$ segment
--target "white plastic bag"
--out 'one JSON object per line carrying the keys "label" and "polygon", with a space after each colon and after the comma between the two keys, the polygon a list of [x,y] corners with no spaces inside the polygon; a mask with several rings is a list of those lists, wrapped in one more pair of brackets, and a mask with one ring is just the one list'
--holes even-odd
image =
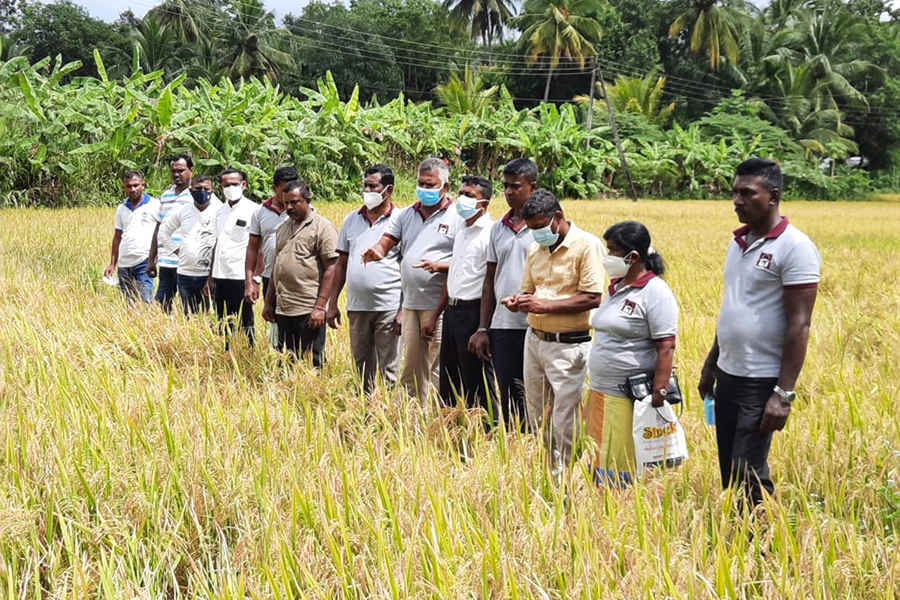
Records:
{"label": "white plastic bag", "polygon": [[652,407],[651,396],[647,396],[643,400],[634,402],[633,417],[633,433],[635,448],[635,459],[638,477],[646,470],[659,467],[670,468],[679,465],[689,457],[684,430],[670,404],[666,401],[661,408]]}

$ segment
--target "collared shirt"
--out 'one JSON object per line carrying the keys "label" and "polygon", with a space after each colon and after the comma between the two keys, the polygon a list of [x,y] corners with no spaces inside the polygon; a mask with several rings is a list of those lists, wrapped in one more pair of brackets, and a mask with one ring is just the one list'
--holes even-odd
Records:
{"label": "collared shirt", "polygon": [[[597,237],[576,227],[574,222],[570,222],[569,231],[552,253],[548,247],[543,247],[536,243],[531,246],[525,265],[521,288],[524,293],[532,293],[537,299],[554,300],[569,298],[580,292],[602,294],[605,277],[602,265],[603,245]],[[571,314],[540,314],[528,313],[527,321],[533,329],[554,333],[589,330],[591,310]]]}
{"label": "collared shirt", "polygon": [[246,250],[249,240],[249,224],[260,205],[245,197],[241,197],[233,206],[226,201],[217,211],[216,244],[212,277],[222,279],[239,280],[243,281],[245,277]]}
{"label": "collared shirt", "polygon": [[448,296],[455,299],[464,300],[473,300],[481,298],[483,289],[484,278],[487,267],[487,249],[489,245],[491,228],[493,221],[489,214],[486,212],[470,226],[466,226],[464,220],[462,229],[458,232],[454,241],[447,282]]}
{"label": "collared shirt", "polygon": [[[300,225],[296,232],[292,232],[294,222],[290,219],[280,224],[276,232],[276,256],[271,280],[276,292],[276,313],[285,316],[294,316],[310,314],[315,306],[325,268],[325,261],[338,257],[336,246],[338,233],[333,224],[313,210]],[[325,307],[324,299],[319,306]]]}
{"label": "collared shirt", "polygon": [[213,249],[216,243],[217,214],[223,203],[213,194],[205,210],[199,210],[194,203],[183,206],[165,220],[160,227],[160,239],[169,242],[176,234],[183,240],[178,254],[179,262],[176,273],[189,276],[198,277],[209,275]]}
{"label": "collared shirt", "polygon": [[142,199],[134,208],[127,200],[118,206],[115,215],[115,230],[122,233],[119,249],[117,265],[121,268],[131,268],[148,259],[159,210],[159,201],[145,192]]}
{"label": "collared shirt", "polygon": [[499,221],[495,222],[491,228],[490,237],[487,253],[487,262],[495,264],[494,287],[496,302],[491,324],[491,329],[527,329],[527,314],[508,310],[499,300],[516,294],[520,291],[525,264],[531,244],[535,244],[533,235],[523,220],[517,229],[512,222],[513,211],[511,210]]}
{"label": "collared shirt", "polygon": [[365,206],[348,214],[343,221],[336,246],[337,253],[348,255],[346,277],[347,311],[395,311],[400,308],[401,296],[400,249],[397,245],[380,261],[363,264],[361,256],[364,251],[377,243],[400,212],[392,205],[388,212],[378,217],[374,223],[369,222],[368,210]]}
{"label": "collared shirt", "polygon": [[275,233],[278,226],[289,218],[285,211],[280,211],[275,207],[271,197],[256,211],[250,221],[249,234],[260,237],[263,251],[264,264],[263,277],[271,277],[275,254]]}
{"label": "collared shirt", "polygon": [[627,286],[621,286],[621,280],[614,280],[600,306],[591,317],[591,325],[594,330],[594,340],[589,358],[589,375],[591,389],[607,394],[619,396],[623,395],[619,387],[629,376],[655,369],[657,358],[656,342],[677,337],[679,309],[673,292],[663,279],[648,271],[645,275]]}
{"label": "collared shirt", "polygon": [[[174,213],[183,206],[194,203],[190,192],[190,187],[186,188],[179,193],[174,190],[176,186],[172,185],[161,194],[157,219],[162,224],[168,216]],[[176,268],[179,263],[178,250],[182,241],[181,237],[177,234],[168,241],[168,246],[164,245],[162,237],[158,236],[157,242],[158,246],[158,267]]]}
{"label": "collared shirt", "polygon": [[403,294],[403,308],[418,310],[431,310],[436,307],[447,276],[442,273],[430,273],[423,268],[413,268],[423,260],[429,260],[433,262],[448,262],[452,256],[453,242],[458,231],[464,226],[464,222],[455,210],[448,210],[454,204],[449,198],[445,198],[438,209],[430,215],[426,217],[419,202],[407,207],[400,211],[396,220],[389,224],[384,233],[400,245],[401,258],[401,278]]}
{"label": "collared shirt", "polygon": [[734,239],[727,251],[724,268],[725,289],[717,326],[717,335],[719,350],[718,367],[730,375],[741,377],[766,378],[779,376],[787,321],[784,308],[783,289],[816,288],[820,280],[821,258],[815,245],[805,234],[790,224],[785,216],[779,224],[763,237],[748,246],[746,237],[750,230],[747,226],[734,231]]}

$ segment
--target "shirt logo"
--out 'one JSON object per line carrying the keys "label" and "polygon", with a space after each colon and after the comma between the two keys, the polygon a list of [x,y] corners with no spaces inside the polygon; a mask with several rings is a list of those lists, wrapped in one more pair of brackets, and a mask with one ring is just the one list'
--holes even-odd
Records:
{"label": "shirt logo", "polygon": [[440,233],[445,234],[449,234],[449,225],[447,224],[443,223],[439,224],[437,229],[439,234]]}
{"label": "shirt logo", "polygon": [[625,300],[621,309],[621,312],[626,315],[631,316],[633,315],[636,309],[636,303],[630,300]]}
{"label": "shirt logo", "polygon": [[763,269],[770,270],[774,259],[773,255],[768,253],[763,253],[761,252],[756,263],[756,266]]}

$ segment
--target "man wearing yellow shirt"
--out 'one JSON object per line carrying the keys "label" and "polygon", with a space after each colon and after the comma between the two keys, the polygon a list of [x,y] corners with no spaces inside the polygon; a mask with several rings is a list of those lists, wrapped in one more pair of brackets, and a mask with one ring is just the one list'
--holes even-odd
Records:
{"label": "man wearing yellow shirt", "polygon": [[529,199],[523,209],[523,216],[535,239],[526,260],[520,293],[500,300],[509,310],[528,313],[529,330],[525,340],[524,379],[527,415],[533,432],[541,431],[554,474],[558,476],[571,461],[573,444],[579,429],[579,410],[584,394],[591,340],[590,312],[599,306],[605,280],[602,264],[603,246],[597,237],[578,228],[574,222],[566,220],[557,198],[546,189],[538,189]]}

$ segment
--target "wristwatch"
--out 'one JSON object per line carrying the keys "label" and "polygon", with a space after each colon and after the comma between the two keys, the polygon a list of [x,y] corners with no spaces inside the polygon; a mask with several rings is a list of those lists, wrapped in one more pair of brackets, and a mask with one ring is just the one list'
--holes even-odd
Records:
{"label": "wristwatch", "polygon": [[780,396],[781,400],[788,405],[792,405],[796,398],[796,393],[793,391],[787,391],[776,385],[773,390],[776,394]]}
{"label": "wristwatch", "polygon": [[661,395],[664,400],[667,397],[668,393],[668,389],[666,388],[662,388],[655,390],[655,391]]}
{"label": "wristwatch", "polygon": [[261,284],[262,282],[262,277],[259,275],[255,275],[251,278],[254,283]]}

